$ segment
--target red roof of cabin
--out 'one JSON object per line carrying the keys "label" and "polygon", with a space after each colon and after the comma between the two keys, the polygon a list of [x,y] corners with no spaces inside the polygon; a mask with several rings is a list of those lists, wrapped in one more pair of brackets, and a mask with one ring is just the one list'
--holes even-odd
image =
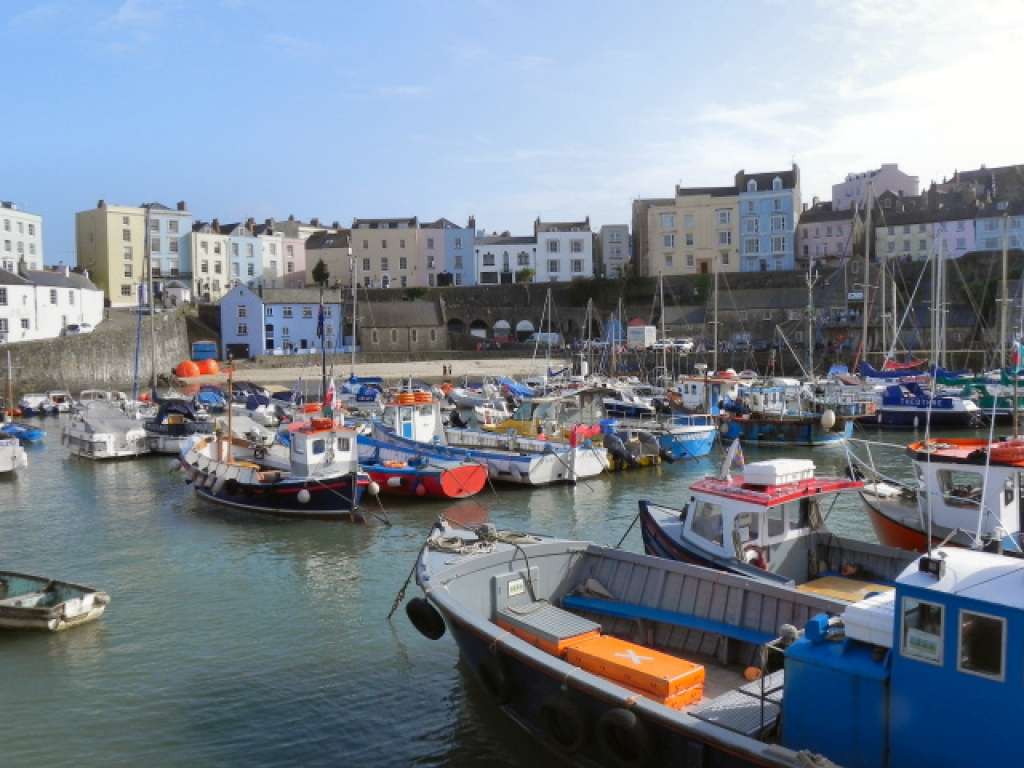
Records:
{"label": "red roof of cabin", "polygon": [[837,478],[816,478],[772,486],[745,484],[743,476],[734,476],[727,480],[710,477],[701,480],[691,485],[691,490],[763,506],[773,506],[804,498],[862,488],[863,482]]}

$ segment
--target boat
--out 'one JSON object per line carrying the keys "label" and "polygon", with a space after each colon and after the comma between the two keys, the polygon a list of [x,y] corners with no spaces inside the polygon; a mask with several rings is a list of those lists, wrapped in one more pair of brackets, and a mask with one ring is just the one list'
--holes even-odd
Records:
{"label": "boat", "polygon": [[737,399],[723,402],[720,427],[723,438],[730,440],[740,439],[745,443],[762,446],[819,446],[841,443],[852,435],[854,417],[839,416],[830,408],[824,407],[795,380],[776,379],[764,384],[739,387]]}
{"label": "boat", "polygon": [[65,425],[62,432],[62,443],[67,446],[72,455],[98,460],[129,458],[146,454],[150,452],[147,436],[143,422],[116,405],[101,401],[95,401],[74,413]]}
{"label": "boat", "polygon": [[75,402],[70,393],[62,390],[52,390],[45,393],[50,407],[48,412],[60,414],[69,413],[75,408]]}
{"label": "boat", "polygon": [[269,395],[254,393],[247,395],[243,403],[232,403],[232,409],[239,411],[263,427],[275,427],[280,421],[280,415],[277,407],[272,401]]}
{"label": "boat", "polygon": [[676,414],[661,424],[661,429],[655,433],[662,451],[662,456],[670,461],[699,458],[709,454],[718,437],[719,433],[715,418],[709,414]]}
{"label": "boat", "polygon": [[644,548],[648,554],[717,569],[744,576],[795,585],[800,590],[826,594],[839,599],[857,599],[892,588],[887,586],[916,556],[903,550],[840,537],[827,530],[825,516],[840,493],[856,493],[864,483],[844,477],[822,477],[817,475],[813,461],[800,459],[776,459],[746,464],[739,475],[732,475],[728,467],[738,452],[738,445],[732,446],[719,473],[691,484],[684,507],[680,508],[639,500],[639,517]]}
{"label": "boat", "polygon": [[104,612],[111,599],[107,593],[86,586],[8,571],[0,571],[0,628],[11,630],[30,630],[61,631],[99,618]]}
{"label": "boat", "polygon": [[214,422],[202,419],[189,401],[174,399],[160,401],[158,413],[152,418],[144,421],[143,425],[149,450],[154,453],[178,455],[191,436],[196,435],[211,434],[214,429]]}
{"label": "boat", "polygon": [[972,400],[950,395],[933,395],[927,392],[917,382],[903,382],[886,386],[876,413],[876,423],[880,426],[892,428],[924,428],[927,422],[934,428],[970,428],[980,426],[984,414]]}
{"label": "boat", "polygon": [[441,519],[432,530],[413,570],[423,594],[406,602],[406,614],[419,633],[435,641],[450,631],[468,670],[485,696],[469,698],[496,708],[566,764],[581,766],[870,766],[904,768],[920,765],[1000,765],[1006,761],[1005,735],[1015,727],[1022,694],[1015,682],[1024,650],[1023,561],[948,547],[918,558],[894,578],[893,589],[851,603],[706,568],[576,541],[498,530],[492,523],[469,528]]}
{"label": "boat", "polygon": [[55,412],[52,408],[49,400],[46,394],[42,393],[27,393],[22,396],[18,402],[17,405],[23,416],[29,417],[34,416],[42,416],[49,415]]}
{"label": "boat", "polygon": [[964,386],[959,395],[962,399],[972,401],[978,408],[982,417],[987,419],[992,417],[1001,422],[1011,422],[1015,413],[1024,412],[1024,395],[1018,394],[1015,403],[1012,388],[978,382],[972,382]]}
{"label": "boat", "polygon": [[193,402],[196,407],[205,409],[210,413],[218,414],[224,412],[227,406],[227,399],[222,391],[217,387],[210,385],[201,385],[193,398]]}
{"label": "boat", "polygon": [[16,421],[5,421],[3,415],[0,413],[0,437],[10,437],[18,440],[22,443],[37,443],[43,440],[46,434],[44,430],[34,425]]}
{"label": "boat", "polygon": [[180,455],[181,467],[197,496],[204,500],[243,511],[293,518],[316,519],[355,519],[360,517],[360,503],[365,491],[375,494],[377,488],[359,467],[353,430],[337,425],[331,418],[314,418],[289,425],[289,445],[274,444],[270,446],[224,435],[192,436]]}
{"label": "boat", "polygon": [[492,480],[519,484],[536,485],[563,482],[572,483],[598,475],[610,466],[607,451],[588,440],[579,445],[563,444],[536,437],[525,437],[512,433],[501,434],[443,426],[439,401],[428,392],[402,392],[384,408],[379,427],[373,432],[376,440],[413,451],[428,451],[432,457],[470,461],[485,464]]}
{"label": "boat", "polygon": [[384,439],[376,439],[376,431],[368,435],[360,434],[357,438],[360,466],[380,488],[381,493],[416,497],[454,499],[470,497],[481,491],[487,482],[488,468],[480,462],[449,458],[436,455],[426,445],[415,448],[397,445]]}
{"label": "boat", "polygon": [[914,441],[905,448],[919,481],[909,484],[896,480],[878,468],[874,452],[865,460],[848,451],[850,471],[866,483],[859,493],[878,539],[885,545],[920,552],[928,549],[930,529],[933,544],[945,543],[966,547],[991,546],[1015,553],[1024,553],[1024,539],[1021,532],[1021,516],[1024,509],[1021,474],[1024,470],[1024,440],[993,441],[977,438],[933,438],[927,441]]}
{"label": "boat", "polygon": [[27,455],[19,440],[13,437],[0,437],[0,475],[12,473],[19,469],[26,467],[28,463]]}

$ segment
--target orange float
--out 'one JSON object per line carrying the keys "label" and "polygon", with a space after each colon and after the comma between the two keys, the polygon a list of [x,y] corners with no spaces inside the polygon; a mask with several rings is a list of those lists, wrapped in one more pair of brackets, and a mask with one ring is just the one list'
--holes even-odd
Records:
{"label": "orange float", "polygon": [[190,360],[180,362],[176,368],[174,373],[181,378],[189,378],[199,376],[200,372],[199,368],[195,363]]}
{"label": "orange float", "polygon": [[201,375],[214,375],[219,373],[220,369],[219,365],[215,359],[209,358],[198,362],[197,366]]}
{"label": "orange float", "polygon": [[1024,460],[1024,439],[1011,439],[991,444],[990,455],[992,460],[1004,463],[1015,463]]}

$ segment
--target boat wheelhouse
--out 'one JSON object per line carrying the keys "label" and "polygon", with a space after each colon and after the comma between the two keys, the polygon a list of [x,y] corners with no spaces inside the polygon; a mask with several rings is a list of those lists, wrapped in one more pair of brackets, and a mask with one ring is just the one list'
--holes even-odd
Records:
{"label": "boat wheelhouse", "polygon": [[834,410],[824,407],[795,380],[778,379],[769,384],[741,386],[735,399],[722,404],[722,436],[731,440],[738,438],[747,443],[764,446],[816,446],[840,443],[852,435],[854,418],[838,416]]}
{"label": "boat wheelhouse", "polygon": [[919,552],[927,549],[929,527],[934,544],[944,541],[957,545],[970,547],[985,542],[1016,552],[1024,551],[1021,529],[1024,511],[1021,474],[1024,470],[1024,440],[989,441],[969,438],[939,438],[910,443],[905,450],[913,463],[915,482],[905,483],[893,479],[877,467],[873,453],[865,461],[850,452],[851,472],[864,477],[865,485],[860,493],[877,536],[885,544]]}
{"label": "boat wheelhouse", "polygon": [[177,455],[192,436],[210,434],[214,431],[214,424],[211,420],[201,419],[190,401],[173,399],[161,401],[157,415],[143,423],[149,449],[154,453]]}
{"label": "boat wheelhouse", "polygon": [[914,556],[904,551],[835,536],[825,525],[825,516],[840,493],[855,493],[863,483],[843,478],[817,476],[812,460],[777,459],[746,464],[741,475],[730,476],[726,471],[691,484],[688,503],[681,509],[660,505],[644,499],[639,502],[642,539],[648,554],[710,567],[758,579],[798,585],[802,590],[850,600],[884,588]]}

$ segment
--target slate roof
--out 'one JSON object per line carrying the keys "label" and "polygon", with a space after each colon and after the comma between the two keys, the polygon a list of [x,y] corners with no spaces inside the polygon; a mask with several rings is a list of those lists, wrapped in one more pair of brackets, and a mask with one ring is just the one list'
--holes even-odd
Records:
{"label": "slate roof", "polygon": [[350,246],[351,242],[351,234],[349,230],[342,230],[337,232],[315,232],[307,238],[305,246],[307,251],[329,248],[346,248]]}
{"label": "slate roof", "polygon": [[67,275],[60,271],[42,270],[26,270],[26,277],[29,282],[42,286],[53,287],[78,288],[89,290],[99,290],[84,274],[72,271]]}
{"label": "slate roof", "polygon": [[410,227],[416,227],[419,219],[415,216],[406,218],[354,218],[352,228],[370,228],[383,229],[398,228],[397,225],[403,223]]}
{"label": "slate roof", "polygon": [[721,187],[682,187],[676,186],[676,196],[685,196],[708,195],[715,197],[720,197],[733,196],[737,194],[737,190],[735,186]]}
{"label": "slate roof", "polygon": [[526,245],[536,245],[537,240],[535,236],[492,236],[479,238],[475,239],[475,245],[515,245],[519,244]]}
{"label": "slate roof", "polygon": [[29,282],[17,274],[6,270],[0,269],[0,285],[27,285]]}
{"label": "slate roof", "polygon": [[573,231],[590,232],[590,225],[589,218],[583,221],[569,222],[545,222],[537,219],[535,223],[535,232],[569,232]]}
{"label": "slate roof", "polygon": [[853,208],[838,211],[834,210],[831,202],[821,202],[805,211],[800,214],[799,224],[852,220],[854,213]]}
{"label": "slate roof", "polygon": [[365,328],[387,328],[432,327],[444,326],[445,322],[439,302],[423,300],[399,301],[376,302],[369,306],[360,306],[360,324]]}
{"label": "slate roof", "polygon": [[755,173],[747,173],[742,169],[735,175],[735,189],[741,193],[746,193],[747,183],[751,180],[756,180],[758,191],[770,191],[775,177],[780,177],[784,189],[794,189],[799,179],[798,169],[794,166],[792,170]]}
{"label": "slate roof", "polygon": [[150,202],[148,203],[143,203],[138,206],[141,208],[147,208],[151,210],[168,211],[176,210],[157,202]]}
{"label": "slate roof", "polygon": [[460,227],[453,222],[443,217],[442,217],[433,222],[422,223],[420,228],[441,229],[459,229]]}

